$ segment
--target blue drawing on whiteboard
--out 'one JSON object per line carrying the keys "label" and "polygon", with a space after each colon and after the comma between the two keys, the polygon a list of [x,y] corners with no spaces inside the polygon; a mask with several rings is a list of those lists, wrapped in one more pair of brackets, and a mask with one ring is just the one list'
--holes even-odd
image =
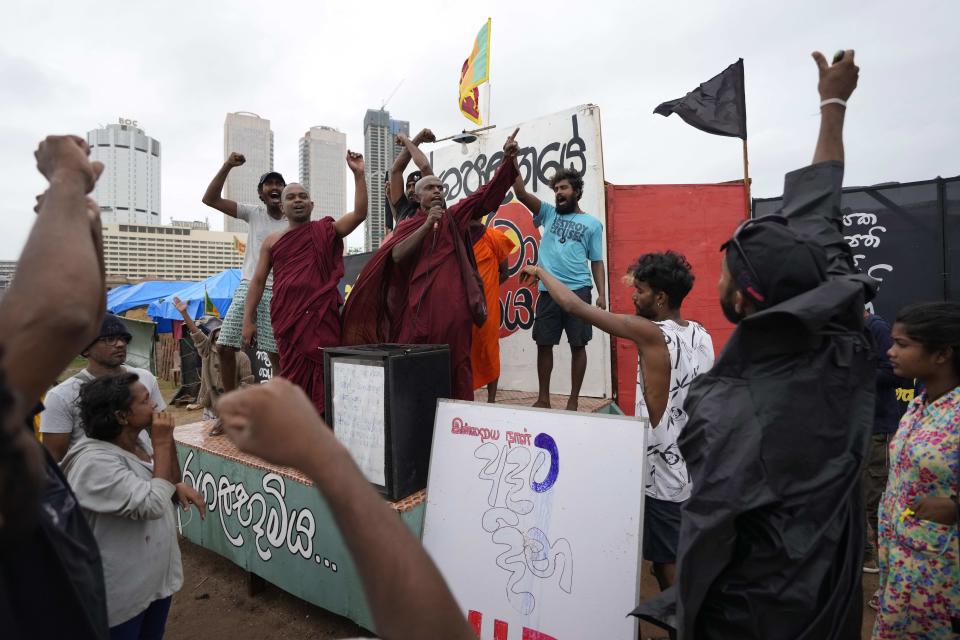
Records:
{"label": "blue drawing on whiteboard", "polygon": [[531,485],[534,491],[541,493],[548,491],[556,482],[559,472],[559,456],[557,446],[555,440],[549,435],[545,433],[539,433],[534,440],[535,446],[547,452],[550,456],[550,467],[546,477],[543,482],[535,482],[531,476]]}
{"label": "blue drawing on whiteboard", "polygon": [[[537,450],[509,444],[500,447],[492,442],[484,443],[474,451],[475,458],[483,462],[477,478],[491,482],[487,502],[490,508],[483,513],[481,520],[483,530],[491,535],[493,544],[506,548],[495,558],[496,565],[509,573],[505,589],[506,598],[512,607],[522,615],[529,615],[536,607],[536,598],[529,589],[532,585],[531,580],[525,578],[528,571],[534,577],[546,580],[556,576],[559,570],[558,585],[563,592],[572,593],[572,547],[566,538],[557,538],[552,544],[541,527],[550,524],[542,521],[544,503],[538,513],[534,514],[535,501],[549,500],[547,494],[556,483],[559,472],[559,455],[555,439],[541,432],[534,441]],[[521,516],[533,517],[536,521],[524,533]],[[542,468],[548,468],[544,480],[538,483],[535,478]]]}

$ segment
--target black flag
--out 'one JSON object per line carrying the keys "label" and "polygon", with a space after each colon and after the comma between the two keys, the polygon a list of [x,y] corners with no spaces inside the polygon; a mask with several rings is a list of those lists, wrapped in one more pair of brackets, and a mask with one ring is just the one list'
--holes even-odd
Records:
{"label": "black flag", "polygon": [[705,82],[682,98],[665,102],[656,107],[654,113],[666,116],[675,113],[692,126],[706,132],[722,136],[737,137],[745,140],[747,136],[743,62],[742,58],[718,75]]}

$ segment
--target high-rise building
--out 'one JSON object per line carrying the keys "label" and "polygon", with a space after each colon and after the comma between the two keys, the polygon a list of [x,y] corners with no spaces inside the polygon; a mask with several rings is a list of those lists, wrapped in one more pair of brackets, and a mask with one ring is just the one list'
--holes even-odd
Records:
{"label": "high-rise building", "polygon": [[338,219],[346,212],[346,135],[332,127],[316,126],[310,128],[299,141],[299,164],[300,182],[309,193],[314,205],[312,219],[318,220],[326,215]]}
{"label": "high-rise building", "polygon": [[[245,164],[230,171],[225,185],[224,197],[239,203],[255,204],[260,202],[257,184],[263,174],[273,170],[274,154],[274,140],[269,120],[249,112],[227,113],[224,124],[224,160],[233,152],[243,154],[246,160]],[[248,223],[224,215],[224,230],[236,232],[248,232]]]}
{"label": "high-rise building", "polygon": [[159,224],[161,220],[160,192],[160,143],[145,134],[135,121],[122,118],[116,123],[87,132],[87,142],[91,148],[91,159],[103,162],[106,167],[91,195],[101,207],[101,218],[104,224]]}
{"label": "high-rise building", "polygon": [[0,260],[0,290],[5,290],[9,287],[16,273],[17,261],[5,260]]}
{"label": "high-rise building", "polygon": [[216,274],[228,268],[241,268],[247,241],[247,233],[212,231],[175,226],[111,224],[103,226],[103,236],[105,271],[110,280],[137,279],[199,280]]}
{"label": "high-rise building", "polygon": [[366,223],[365,250],[370,251],[378,249],[386,232],[386,206],[384,186],[386,173],[401,150],[395,142],[395,136],[399,133],[409,134],[409,122],[390,119],[390,113],[384,109],[374,110],[368,109],[364,119],[365,155],[366,177],[369,201]]}

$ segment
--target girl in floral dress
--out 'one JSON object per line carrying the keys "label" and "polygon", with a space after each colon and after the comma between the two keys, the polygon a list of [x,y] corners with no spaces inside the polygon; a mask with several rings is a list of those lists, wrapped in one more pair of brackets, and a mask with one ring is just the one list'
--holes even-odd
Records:
{"label": "girl in floral dress", "polygon": [[880,604],[873,632],[874,639],[922,638],[927,639],[956,638],[951,625],[960,624],[960,549],[958,545],[958,477],[960,466],[960,303],[934,303],[909,307],[901,311],[892,329],[893,346],[888,353],[896,375],[920,378],[926,390],[913,401],[903,418],[890,445],[890,471],[879,513]]}

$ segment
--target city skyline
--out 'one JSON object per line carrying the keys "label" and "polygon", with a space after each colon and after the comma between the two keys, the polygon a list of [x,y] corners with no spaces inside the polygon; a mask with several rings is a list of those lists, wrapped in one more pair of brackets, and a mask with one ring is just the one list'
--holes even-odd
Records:
{"label": "city skyline", "polygon": [[[408,39],[398,56],[396,22],[371,20],[367,5],[303,5],[299,21],[316,26],[318,35],[293,47],[277,46],[275,21],[264,19],[261,6],[239,0],[226,12],[216,4],[191,6],[191,20],[177,19],[165,4],[105,2],[95,18],[79,4],[65,4],[52,11],[34,2],[11,0],[0,56],[0,78],[10,94],[0,107],[0,127],[5,128],[0,158],[8,188],[0,208],[0,258],[17,258],[34,218],[24,214],[47,185],[35,166],[33,151],[48,133],[85,133],[122,115],[137,120],[162,146],[162,220],[210,217],[211,228],[222,228],[222,217],[199,202],[208,183],[223,161],[223,120],[228,111],[247,110],[270,118],[275,138],[274,168],[289,178],[297,174],[298,140],[310,126],[321,122],[345,132],[349,149],[362,150],[362,113],[387,102],[389,111],[411,121],[413,133],[426,125],[442,138],[474,126],[460,114],[456,93],[462,65],[481,24],[491,15],[491,113],[483,121],[504,128],[580,104],[593,103],[601,108],[605,180],[616,185],[715,183],[743,178],[743,152],[739,141],[702,133],[678,119],[651,114],[656,104],[685,94],[738,58],[744,58],[748,118],[750,174],[755,198],[781,195],[784,173],[809,162],[817,133],[816,72],[809,52],[853,48],[864,71],[851,109],[846,137],[846,185],[864,185],[956,175],[958,130],[951,122],[960,94],[945,78],[946,64],[960,49],[950,29],[960,15],[960,3],[939,4],[933,22],[925,12],[901,12],[897,20],[863,20],[862,6],[818,0],[791,7],[748,0],[735,14],[717,3],[697,3],[695,17],[686,5],[599,4],[596,11],[576,11],[579,40],[590,43],[617,42],[615,47],[590,46],[572,57],[563,38],[524,38],[508,25],[527,26],[542,34],[564,32],[571,15],[562,2],[555,11],[497,0],[479,9],[452,4],[429,6],[423,27],[437,37]],[[150,24],[133,37],[91,37],[92,23],[99,33],[128,33],[130,25]],[[879,15],[890,15],[898,7],[888,0],[871,7]],[[226,49],[216,43],[239,37],[244,45]],[[346,243],[363,243],[363,233],[354,232]],[[347,202],[352,202],[352,180],[347,179]],[[890,140],[909,140],[891,151]],[[541,61],[537,68],[522,64],[524,60]],[[441,145],[424,145],[427,154]]]}

